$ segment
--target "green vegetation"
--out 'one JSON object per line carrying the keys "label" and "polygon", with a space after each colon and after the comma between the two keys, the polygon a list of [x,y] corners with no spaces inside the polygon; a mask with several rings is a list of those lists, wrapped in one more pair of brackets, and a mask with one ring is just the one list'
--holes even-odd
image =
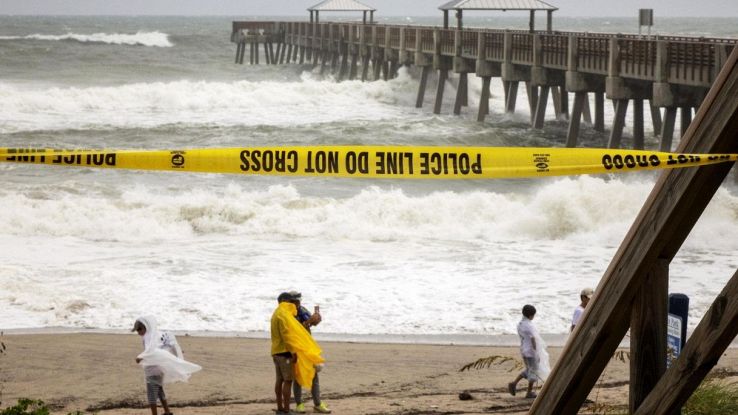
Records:
{"label": "green vegetation", "polygon": [[698,389],[692,395],[684,407],[682,413],[684,415],[715,415],[738,414],[738,384],[734,383],[727,383],[714,379],[708,379],[702,383]]}
{"label": "green vegetation", "polygon": [[0,412],[0,415],[49,415],[50,411],[47,405],[42,401],[22,398],[18,400],[18,402],[15,406],[9,407]]}

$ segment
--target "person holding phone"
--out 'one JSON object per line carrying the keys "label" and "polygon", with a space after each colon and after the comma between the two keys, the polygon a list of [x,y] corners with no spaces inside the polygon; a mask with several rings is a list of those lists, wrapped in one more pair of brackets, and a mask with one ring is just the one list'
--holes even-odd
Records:
{"label": "person holding phone", "polygon": [[[292,291],[288,293],[297,308],[297,312],[296,319],[311,333],[311,327],[316,326],[323,320],[320,311],[318,304],[314,306],[314,311],[312,315],[308,309],[301,305],[302,296],[300,292]],[[322,367],[318,366],[312,384],[311,393],[314,405],[314,411],[318,413],[331,413],[331,411],[321,399],[318,373]],[[293,383],[293,393],[296,405],[295,412],[300,413],[306,413],[304,402],[302,400],[302,388],[298,383]]]}

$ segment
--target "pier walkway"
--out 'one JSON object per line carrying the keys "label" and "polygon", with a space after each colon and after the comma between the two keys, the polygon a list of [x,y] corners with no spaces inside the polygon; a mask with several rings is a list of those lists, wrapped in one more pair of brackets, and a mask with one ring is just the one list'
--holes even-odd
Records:
{"label": "pier walkway", "polygon": [[[453,112],[459,115],[463,106],[468,106],[468,74],[473,73],[482,79],[482,90],[476,119],[483,121],[489,112],[490,82],[493,77],[502,78],[507,112],[514,112],[520,82],[525,83],[530,105],[531,123],[534,128],[542,128],[550,95],[557,118],[568,118],[567,147],[576,147],[582,118],[598,131],[605,131],[604,107],[606,98],[611,100],[615,109],[608,144],[612,148],[620,148],[628,105],[632,101],[632,128],[634,149],[644,149],[644,102],[648,101],[655,135],[660,136],[660,151],[671,151],[678,109],[681,116],[681,132],[686,131],[694,110],[699,106],[738,39],[703,38],[675,36],[650,36],[577,32],[501,30],[476,28],[446,29],[438,27],[326,22],[319,23],[299,22],[235,21],[232,28],[231,41],[237,44],[236,63],[243,64],[247,45],[249,49],[249,64],[259,64],[260,46],[264,49],[267,64],[293,63],[319,65],[322,71],[331,70],[338,79],[386,80],[396,76],[399,67],[415,65],[421,69],[416,105],[422,107],[430,71],[439,71],[433,113],[441,113],[445,83],[451,71],[458,74],[458,86]],[[590,110],[590,93],[594,99],[594,114]],[[573,105],[569,109],[569,93],[573,93]]]}

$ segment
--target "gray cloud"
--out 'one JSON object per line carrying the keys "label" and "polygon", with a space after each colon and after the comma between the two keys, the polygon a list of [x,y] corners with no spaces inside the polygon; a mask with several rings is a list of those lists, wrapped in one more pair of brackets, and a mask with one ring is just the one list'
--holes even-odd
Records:
{"label": "gray cloud", "polygon": [[[238,17],[247,16],[283,15],[290,16],[303,15],[306,8],[318,2],[318,0],[215,0],[211,1],[199,0],[1,0],[0,5],[0,14],[26,14],[37,15],[52,14],[75,15],[222,15]],[[654,8],[656,16],[711,16],[738,17],[738,0],[706,0],[702,1],[686,0],[553,0],[548,2],[560,8],[558,16],[635,16],[638,8]],[[364,0],[364,2],[378,8],[378,15],[393,16],[433,16],[439,14],[437,7],[445,0]]]}

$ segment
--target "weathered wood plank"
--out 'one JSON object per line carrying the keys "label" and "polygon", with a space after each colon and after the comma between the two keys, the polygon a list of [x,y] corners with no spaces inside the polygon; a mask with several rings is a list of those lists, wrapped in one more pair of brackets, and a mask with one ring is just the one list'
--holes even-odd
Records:
{"label": "weathered wood plank", "polygon": [[702,319],[685,346],[682,352],[639,407],[634,415],[661,414],[670,414],[680,409],[716,363],[738,333],[738,270],[733,276]]}
{"label": "weathered wood plank", "polygon": [[[594,296],[550,376],[530,411],[533,415],[549,414],[566,415],[576,413],[622,339],[629,325],[629,315],[623,311],[628,310],[642,277],[658,258],[671,260],[733,165],[724,163],[705,167],[672,170],[662,174],[605,273]],[[678,148],[678,152],[711,153],[727,153],[738,152],[738,81],[738,48],[733,51]]]}
{"label": "weathered wood plank", "polygon": [[658,259],[644,277],[640,287],[634,299],[631,312],[630,345],[630,411],[634,412],[651,392],[666,369],[666,351],[668,299],[669,260]]}

